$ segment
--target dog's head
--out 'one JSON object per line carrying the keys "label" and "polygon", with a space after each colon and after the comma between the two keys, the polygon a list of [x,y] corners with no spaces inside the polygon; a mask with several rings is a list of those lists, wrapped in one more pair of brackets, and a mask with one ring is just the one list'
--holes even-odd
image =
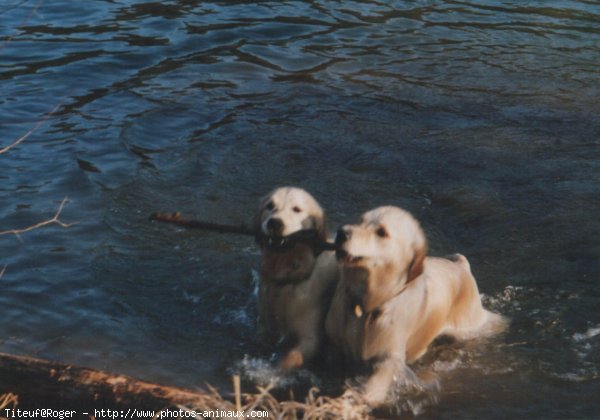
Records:
{"label": "dog's head", "polygon": [[317,202],[309,193],[302,189],[291,187],[282,187],[274,190],[262,200],[256,220],[256,231],[265,237],[277,239],[284,238],[301,231],[313,231],[317,233],[320,238],[325,239],[326,232],[324,214],[323,210]]}
{"label": "dog's head", "polygon": [[356,307],[357,317],[363,312],[372,312],[397,294],[422,273],[424,260],[427,251],[426,238],[419,224],[410,213],[396,207],[388,206],[375,209],[364,214],[359,224],[343,226],[338,232],[336,238],[337,254],[352,306]]}
{"label": "dog's head", "polygon": [[[262,200],[255,221],[255,230],[257,234],[257,240],[263,250],[263,254],[261,271],[264,277],[274,280],[294,282],[307,278],[313,270],[319,251],[315,244],[326,240],[326,230],[324,212],[315,199],[303,189],[291,187],[282,187],[274,190]],[[296,240],[302,236],[305,240]]]}

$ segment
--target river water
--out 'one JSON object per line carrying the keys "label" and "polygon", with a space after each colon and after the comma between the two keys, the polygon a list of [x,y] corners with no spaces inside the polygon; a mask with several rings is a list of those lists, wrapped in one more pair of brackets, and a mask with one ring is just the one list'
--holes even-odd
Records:
{"label": "river water", "polygon": [[0,4],[0,150],[32,131],[23,141],[0,155],[0,231],[28,226],[53,217],[63,197],[69,199],[58,219],[72,226],[49,225],[18,235],[0,235],[0,315],[0,350],[124,373],[150,381],[193,388],[209,383],[228,389],[232,368],[245,358],[267,359],[269,351],[256,339],[254,282],[260,254],[250,238],[188,231],[148,222],[150,212],[178,210],[191,217],[223,222],[251,222],[259,198],[277,185],[298,185],[312,192],[327,210],[332,231],[370,208],[389,203],[409,209],[423,223],[433,254],[467,254],[487,306],[511,319],[509,331],[491,341],[451,349],[427,366],[439,376],[440,393],[419,412],[423,418],[600,418],[600,297],[599,276],[600,196],[600,3],[591,0],[499,1],[243,1],[43,0],[4,0]]}

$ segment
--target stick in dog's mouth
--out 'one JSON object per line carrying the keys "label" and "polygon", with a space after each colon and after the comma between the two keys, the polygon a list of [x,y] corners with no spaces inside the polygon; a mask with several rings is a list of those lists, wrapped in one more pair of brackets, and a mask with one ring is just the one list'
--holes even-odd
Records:
{"label": "stick in dog's mouth", "polygon": [[288,237],[274,236],[266,236],[260,241],[265,245],[270,248],[285,248],[287,244],[291,243],[290,242],[290,238]]}
{"label": "stick in dog's mouth", "polygon": [[286,236],[280,236],[266,235],[262,232],[257,235],[257,241],[259,245],[264,246],[272,250],[287,250],[299,244],[304,244],[316,248],[324,248],[328,243],[324,243],[316,230],[301,230]]}
{"label": "stick in dog's mouth", "polygon": [[336,244],[324,240],[320,238],[316,230],[301,230],[285,237],[266,236],[263,232],[257,231],[242,224],[238,226],[197,220],[189,220],[182,217],[180,212],[166,213],[160,213],[156,212],[149,217],[152,220],[169,223],[189,228],[216,232],[220,233],[237,234],[250,236],[254,236],[259,244],[264,244],[274,249],[283,247],[287,248],[296,244],[302,243],[310,245],[319,250],[335,251],[337,248]]}

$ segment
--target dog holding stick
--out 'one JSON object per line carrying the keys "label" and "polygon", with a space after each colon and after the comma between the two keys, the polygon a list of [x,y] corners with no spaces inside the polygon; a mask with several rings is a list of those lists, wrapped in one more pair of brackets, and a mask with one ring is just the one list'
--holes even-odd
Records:
{"label": "dog holding stick", "polygon": [[314,358],[322,342],[324,335],[324,321],[338,277],[338,268],[334,252],[323,249],[326,244],[326,225],[324,211],[314,198],[303,189],[290,187],[276,188],[261,201],[255,224],[257,242],[261,248],[260,279],[258,300],[259,330],[270,342],[285,347],[279,366],[286,370],[300,367]]}
{"label": "dog holding stick", "polygon": [[322,342],[324,334],[324,319],[337,282],[338,272],[334,251],[336,245],[327,241],[325,217],[322,208],[310,194],[300,188],[282,187],[274,190],[261,201],[253,228],[242,225],[237,226],[200,220],[187,220],[179,213],[152,213],[151,220],[192,228],[230,234],[253,235],[261,249],[260,281],[258,301],[259,323],[259,333],[272,344],[282,346],[286,351],[279,364],[284,369],[298,368],[313,359]]}
{"label": "dog holding stick", "polygon": [[408,382],[419,383],[417,377],[407,365],[421,357],[435,338],[443,334],[465,339],[501,331],[505,324],[503,317],[483,309],[476,283],[466,258],[459,254],[447,259],[427,256],[426,238],[418,222],[407,212],[396,207],[386,206],[364,213],[359,224],[342,226],[336,237],[337,253],[340,269],[340,279],[326,321],[327,335],[337,349],[353,364],[373,367],[373,371],[364,386],[364,397],[370,405],[377,406],[385,403],[395,382]]}

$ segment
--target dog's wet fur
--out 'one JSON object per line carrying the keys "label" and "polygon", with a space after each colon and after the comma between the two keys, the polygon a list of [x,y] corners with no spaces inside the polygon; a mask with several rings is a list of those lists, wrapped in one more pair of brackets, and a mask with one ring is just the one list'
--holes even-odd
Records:
{"label": "dog's wet fur", "polygon": [[[255,228],[259,237],[257,241],[261,247],[261,257],[258,305],[260,334],[281,350],[280,367],[287,370],[301,367],[314,360],[323,343],[324,333],[324,320],[338,276],[337,264],[334,253],[317,248],[315,244],[326,241],[326,225],[324,212],[321,207],[311,195],[300,188],[282,187],[274,190],[262,200],[256,217]],[[310,240],[289,241],[285,240],[302,232],[309,232],[308,237],[315,237]]]}
{"label": "dog's wet fur", "polygon": [[340,278],[326,321],[326,330],[333,349],[349,364],[369,367],[372,371],[363,389],[364,398],[373,406],[385,404],[397,383],[420,381],[407,365],[420,358],[435,339],[443,335],[463,339],[494,333],[503,329],[505,322],[500,316],[485,310],[482,306],[477,286],[466,258],[459,254],[446,258],[427,257],[427,242],[419,223],[407,212],[396,207],[386,206],[365,213],[358,224],[345,226],[339,231],[336,239]]}

